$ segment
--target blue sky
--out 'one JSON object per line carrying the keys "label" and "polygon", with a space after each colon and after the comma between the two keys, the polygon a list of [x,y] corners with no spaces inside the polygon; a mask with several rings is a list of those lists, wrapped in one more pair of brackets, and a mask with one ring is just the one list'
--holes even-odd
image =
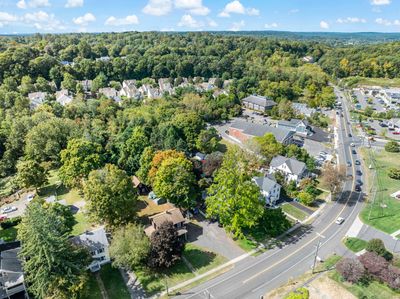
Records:
{"label": "blue sky", "polygon": [[0,0],[0,33],[6,34],[17,33],[87,32],[122,31],[147,31],[151,30],[164,31],[255,30],[319,31],[350,32],[368,31],[383,32],[400,32],[400,0]]}

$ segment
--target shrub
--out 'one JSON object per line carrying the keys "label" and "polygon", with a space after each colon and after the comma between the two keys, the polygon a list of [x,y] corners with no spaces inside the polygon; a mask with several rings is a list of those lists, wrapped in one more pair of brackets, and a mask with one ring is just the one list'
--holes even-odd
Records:
{"label": "shrub", "polygon": [[308,289],[304,288],[300,288],[295,291],[290,292],[285,298],[286,299],[308,299],[309,297],[309,293]]}
{"label": "shrub", "polygon": [[388,152],[393,152],[395,153],[400,152],[400,146],[398,142],[394,141],[389,141],[385,146],[385,150]]}
{"label": "shrub", "polygon": [[336,265],[336,269],[345,280],[352,283],[357,283],[363,277],[365,273],[365,269],[363,265],[359,260],[350,258],[342,258]]}
{"label": "shrub", "polygon": [[389,261],[392,260],[393,256],[390,252],[387,251],[384,244],[382,240],[378,239],[372,239],[367,243],[366,250],[369,252],[373,252]]}
{"label": "shrub", "polygon": [[1,223],[0,224],[1,228],[4,229],[10,228],[15,226],[19,224],[21,222],[22,218],[20,216],[18,217],[14,217],[16,218],[9,219]]}
{"label": "shrub", "polygon": [[302,204],[309,206],[314,202],[314,196],[309,193],[305,191],[303,191],[299,193],[298,196],[299,199]]}
{"label": "shrub", "polygon": [[396,180],[400,180],[400,169],[394,168],[390,168],[388,174],[389,177]]}
{"label": "shrub", "polygon": [[371,275],[376,278],[381,279],[384,272],[387,271],[389,264],[386,260],[386,259],[378,255],[374,252],[366,252],[358,258],[359,260],[367,271]]}

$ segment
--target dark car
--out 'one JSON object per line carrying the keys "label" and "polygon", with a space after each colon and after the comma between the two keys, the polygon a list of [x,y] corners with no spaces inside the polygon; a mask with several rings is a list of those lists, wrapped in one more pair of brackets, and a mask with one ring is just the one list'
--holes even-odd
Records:
{"label": "dark car", "polygon": [[361,190],[361,186],[360,185],[356,185],[355,187],[355,191],[358,192],[362,191]]}
{"label": "dark car", "polygon": [[362,174],[363,173],[359,170],[357,170],[356,173],[358,176],[361,176]]}
{"label": "dark car", "polygon": [[361,186],[362,184],[363,186],[363,184],[362,180],[358,179],[357,178],[356,183]]}
{"label": "dark car", "polygon": [[355,165],[360,165],[361,164],[359,160],[355,160]]}
{"label": "dark car", "polygon": [[356,154],[356,152],[353,148],[352,153],[352,154]]}
{"label": "dark car", "polygon": [[350,133],[349,132],[348,137],[352,137],[352,134]]}

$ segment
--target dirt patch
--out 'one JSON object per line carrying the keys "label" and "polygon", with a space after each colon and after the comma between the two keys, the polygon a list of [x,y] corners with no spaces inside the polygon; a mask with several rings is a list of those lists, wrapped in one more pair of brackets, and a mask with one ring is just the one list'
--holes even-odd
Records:
{"label": "dirt patch", "polygon": [[327,276],[326,273],[319,278],[310,283],[308,287],[310,294],[310,299],[334,299],[338,298],[343,299],[356,299],[356,297]]}

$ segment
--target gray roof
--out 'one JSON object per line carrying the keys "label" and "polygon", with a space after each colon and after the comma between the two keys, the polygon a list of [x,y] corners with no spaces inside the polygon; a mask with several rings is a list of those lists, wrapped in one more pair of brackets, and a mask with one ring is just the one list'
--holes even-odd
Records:
{"label": "gray roof", "polygon": [[301,122],[302,122],[307,126],[309,126],[309,124],[307,120],[296,119],[292,119],[288,121],[286,120],[280,120],[278,123],[278,125],[282,125],[286,126],[295,127]]}
{"label": "gray roof", "polygon": [[86,232],[78,236],[73,237],[71,240],[74,244],[83,246],[87,247],[90,251],[97,250],[106,247],[108,247],[109,243],[107,238],[106,233],[103,227],[90,231],[86,231]]}
{"label": "gray roof", "polygon": [[255,137],[255,136],[259,136],[259,137],[263,136],[268,133],[272,133],[275,137],[277,141],[281,143],[283,142],[288,138],[294,135],[294,132],[291,131],[286,129],[273,127],[266,125],[259,124],[246,121],[242,120],[237,120],[232,123],[230,127],[237,129],[242,130],[244,134]]}
{"label": "gray roof", "polygon": [[275,104],[277,103],[267,97],[256,95],[251,95],[241,100],[243,101],[258,105],[264,107],[268,107],[277,105]]}
{"label": "gray roof", "polygon": [[270,192],[271,188],[277,184],[279,185],[272,177],[266,176],[263,176],[259,177],[254,177],[253,180],[260,189],[268,192],[269,190]]}
{"label": "gray roof", "polygon": [[299,161],[293,158],[288,158],[283,156],[277,155],[279,156],[274,157],[271,162],[270,165],[272,167],[278,167],[286,163],[292,174],[299,175],[302,173],[306,166],[304,162]]}
{"label": "gray roof", "polygon": [[[24,279],[23,275],[22,266],[18,256],[21,247],[15,247],[14,244],[19,246],[19,242],[13,242],[4,244],[5,250],[2,250],[0,254],[0,271],[2,274],[0,277],[0,281],[1,285],[8,288],[20,283],[22,283]],[[3,288],[1,288],[0,295],[4,295],[5,291]],[[12,245],[8,250],[7,248],[9,244]]]}

